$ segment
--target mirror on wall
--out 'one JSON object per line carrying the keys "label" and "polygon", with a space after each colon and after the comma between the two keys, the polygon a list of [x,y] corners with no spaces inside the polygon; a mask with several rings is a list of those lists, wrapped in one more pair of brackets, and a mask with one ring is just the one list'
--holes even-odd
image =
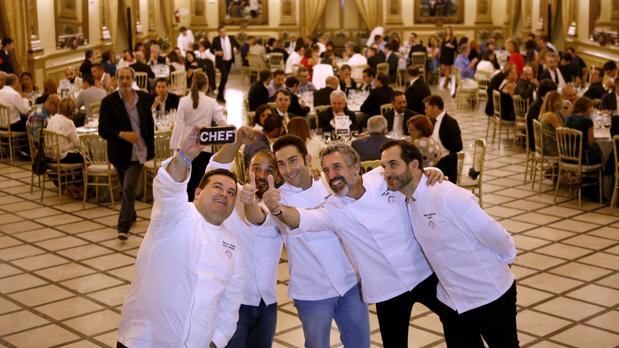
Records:
{"label": "mirror on wall", "polygon": [[603,45],[619,46],[619,38],[618,34],[619,30],[619,0],[590,0],[589,17],[589,39]]}
{"label": "mirror on wall", "polygon": [[88,5],[87,0],[54,0],[55,22],[57,48],[70,48],[74,49],[80,46],[88,44],[87,40],[88,26]]}

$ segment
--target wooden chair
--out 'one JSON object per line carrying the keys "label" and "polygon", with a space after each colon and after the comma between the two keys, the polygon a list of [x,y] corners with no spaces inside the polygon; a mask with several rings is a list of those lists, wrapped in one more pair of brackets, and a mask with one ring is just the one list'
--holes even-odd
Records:
{"label": "wooden chair", "polygon": [[[492,122],[493,130],[492,143],[494,143],[495,138],[497,130],[497,124],[498,126],[498,147],[500,150],[501,142],[502,127],[509,127],[514,125],[514,121],[510,121],[504,120],[501,116],[501,92],[494,90],[493,93],[493,106],[494,110],[493,115],[488,118],[486,133],[486,141],[488,137],[490,125]],[[509,130],[510,129],[506,128],[506,136],[509,141]]]}
{"label": "wooden chair", "polygon": [[487,89],[490,81],[492,77],[492,73],[485,71],[480,71],[476,73],[475,78],[478,84],[478,90],[477,99],[480,103],[482,101],[487,101]]}
{"label": "wooden chair", "polygon": [[389,63],[379,63],[380,64],[377,64],[376,73],[377,75],[380,73],[384,74],[385,76],[389,76]]}
{"label": "wooden chair", "polygon": [[456,185],[461,185],[461,181],[464,164],[465,156],[465,152],[461,151],[457,153],[457,172]]}
{"label": "wooden chair", "polygon": [[471,177],[467,175],[462,177],[460,184],[461,187],[471,190],[478,198],[480,207],[483,207],[482,196],[482,184],[483,180],[484,164],[486,148],[486,142],[483,138],[479,138],[475,140],[474,147],[473,160],[472,165],[479,173],[476,179],[472,179]]}
{"label": "wooden chair", "polygon": [[88,116],[92,118],[98,119],[98,118],[100,112],[101,102],[94,102],[89,105],[87,111]]}
{"label": "wooden chair", "polygon": [[457,110],[463,110],[465,106],[470,105],[475,110],[477,106],[477,102],[478,86],[469,86],[463,83],[459,69],[455,68],[452,74],[454,74],[456,78],[456,94]]}
{"label": "wooden chair", "polygon": [[601,99],[597,98],[592,100],[593,106],[593,108],[598,109],[599,109],[601,103]]}
{"label": "wooden chair", "polygon": [[[115,210],[114,199],[114,188],[116,184],[120,185],[115,167],[109,162],[107,150],[107,141],[97,134],[85,134],[80,137],[84,160],[84,188],[83,207],[84,209],[88,198],[88,187],[95,186],[95,196],[96,202],[99,202],[99,187],[107,187],[109,194],[112,209]],[[100,181],[99,178],[105,178],[105,181]]]}
{"label": "wooden chair", "polygon": [[257,80],[259,75],[259,74],[262,69],[263,69],[265,64],[262,60],[262,57],[256,54],[252,54],[250,52],[247,56],[248,63],[248,67],[247,71],[250,82],[254,81],[253,79],[254,75]]}
{"label": "wooden chair", "polygon": [[427,81],[426,68],[427,57],[427,53],[423,52],[413,52],[411,55],[411,65],[417,67],[420,71],[422,74],[424,82],[425,81]]}
{"label": "wooden chair", "polygon": [[253,126],[253,120],[255,116],[255,112],[251,111],[252,112],[247,112],[246,115],[245,124],[251,126]]}
{"label": "wooden chair", "polygon": [[272,72],[273,71],[278,70],[278,69],[285,70],[285,63],[283,53],[273,52],[269,54],[269,60],[268,58],[270,68]]}
{"label": "wooden chair", "polygon": [[[555,168],[558,162],[558,156],[549,156],[545,154],[543,146],[544,142],[544,136],[541,122],[537,120],[533,120],[534,136],[535,149],[534,151],[532,160],[531,177],[532,184],[530,189],[534,190],[535,182],[538,169],[540,174],[539,190],[539,194],[542,195],[542,186],[545,174],[548,169],[552,170],[550,179],[553,180],[557,175]],[[525,171],[525,184],[526,182],[526,177],[527,173]]]}
{"label": "wooden chair", "polygon": [[136,83],[141,90],[148,92],[148,74],[144,72],[136,72],[135,75],[135,79]]}
{"label": "wooden chair", "polygon": [[10,165],[13,165],[17,149],[27,145],[27,131],[12,131],[10,128],[11,123],[10,121],[9,110],[7,106],[0,104],[0,160],[3,160],[3,153],[2,148],[6,146],[9,153]]}
{"label": "wooden chair", "polygon": [[147,186],[152,184],[151,180],[156,176],[162,161],[172,156],[173,152],[170,148],[170,142],[172,131],[155,133],[154,144],[154,158],[144,163],[143,180],[144,198],[146,202],[147,195]]}
{"label": "wooden chair", "polygon": [[62,204],[63,185],[65,188],[70,184],[79,183],[83,174],[84,163],[60,163],[60,153],[59,138],[65,136],[43,128],[43,135],[44,147],[46,156],[49,160],[47,174],[43,176],[43,180],[41,194],[41,202],[43,202],[45,190],[46,179],[57,180],[59,198],[60,200],[60,204]]}
{"label": "wooden chair", "polygon": [[359,65],[355,65],[351,66],[351,78],[355,80],[357,84],[361,84],[363,81],[363,70],[364,70],[370,66],[366,64],[361,64]]}
{"label": "wooden chair", "polygon": [[615,165],[614,179],[614,183],[613,192],[611,200],[610,209],[612,215],[617,202],[617,196],[619,188],[619,156],[618,149],[619,135],[615,135],[612,139],[613,145],[613,157]]}
{"label": "wooden chair", "polygon": [[[599,195],[600,203],[602,203],[602,164],[586,165],[582,164],[583,135],[581,131],[565,127],[556,128],[559,163],[559,173],[554,195],[555,204],[558,191],[561,184],[568,184],[568,196],[571,192],[571,188],[578,189],[578,196],[579,208],[581,208],[581,190],[583,186],[599,185]],[[597,183],[592,182],[588,183],[583,182],[583,178],[594,178],[597,177]]]}
{"label": "wooden chair", "polygon": [[361,171],[362,172],[361,174],[369,172],[370,171],[376,168],[381,166],[380,161],[381,160],[373,160],[369,161],[363,161],[360,163]]}
{"label": "wooden chair", "polygon": [[[514,140],[513,144],[514,148],[518,142],[521,141],[525,144],[525,151],[527,154],[527,159],[529,158],[528,153],[528,137],[527,122],[526,118],[529,108],[529,99],[523,98],[518,95],[514,95],[512,98],[514,106],[515,119],[514,126]],[[525,168],[525,174],[528,167],[528,161],[527,163],[527,168]]]}
{"label": "wooden chair", "polygon": [[383,115],[384,117],[386,113],[394,109],[393,104],[389,103],[387,104],[385,104],[381,105],[380,109],[382,117]]}
{"label": "wooden chair", "polygon": [[[322,106],[318,106],[314,107],[315,115],[315,116],[313,119],[314,123],[315,127],[313,128],[320,128],[319,118],[319,114],[323,112],[329,108],[331,106],[329,105],[320,105]],[[310,126],[312,122],[311,123],[312,118],[311,120],[310,118]]]}
{"label": "wooden chair", "polygon": [[171,82],[170,88],[171,92],[180,96],[185,96],[187,92],[187,79],[185,71],[175,71],[170,74],[170,84]]}

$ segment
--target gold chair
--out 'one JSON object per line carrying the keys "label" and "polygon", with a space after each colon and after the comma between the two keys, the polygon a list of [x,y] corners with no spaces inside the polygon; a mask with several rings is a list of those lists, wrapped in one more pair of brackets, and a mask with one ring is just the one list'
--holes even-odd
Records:
{"label": "gold chair", "polygon": [[150,183],[151,187],[153,182],[149,181],[155,177],[162,161],[172,156],[173,152],[170,148],[170,142],[172,131],[155,133],[154,144],[154,158],[145,162],[144,164],[143,179],[144,199],[146,202],[147,194],[147,187]]}
{"label": "gold chair", "polygon": [[91,103],[88,107],[87,113],[89,117],[94,118],[98,118],[100,112],[101,102],[93,102],[95,103]]}
{"label": "gold chair", "polygon": [[502,128],[506,127],[506,137],[509,142],[509,130],[507,127],[514,126],[514,121],[504,120],[501,116],[501,92],[494,90],[493,93],[493,108],[494,110],[493,115],[488,118],[486,133],[486,141],[488,137],[490,125],[492,122],[493,128],[492,144],[494,142],[497,130],[497,123],[498,125],[498,147],[500,150],[501,144],[501,140]]}
{"label": "gold chair", "polygon": [[2,148],[6,146],[8,147],[9,153],[10,164],[13,165],[16,154],[17,149],[23,146],[27,145],[27,132],[23,131],[12,131],[9,126],[11,125],[8,107],[0,103],[0,160],[3,160],[3,155]]}
{"label": "gold chair", "polygon": [[68,187],[67,185],[80,182],[80,178],[83,174],[84,163],[60,163],[60,153],[59,138],[65,136],[43,128],[43,137],[45,153],[50,162],[48,162],[48,169],[43,179],[41,194],[41,202],[43,202],[45,190],[46,179],[57,180],[59,198],[60,200],[60,204],[62,204],[62,200],[63,186]]}
{"label": "gold chair", "polygon": [[[83,209],[86,206],[88,189],[91,185],[95,187],[95,194],[96,202],[99,202],[99,186],[107,187],[108,189],[112,209],[115,210],[114,199],[114,190],[115,184],[119,184],[117,173],[115,167],[108,161],[107,146],[107,141],[96,134],[85,134],[79,137],[82,147],[82,154],[84,158],[84,186]],[[98,178],[105,178],[108,180],[101,182]]]}
{"label": "gold chair", "polygon": [[170,84],[171,84],[170,88],[171,92],[180,96],[185,96],[187,92],[187,79],[185,71],[175,71],[170,74]]}
{"label": "gold chair", "polygon": [[619,188],[619,156],[618,149],[619,135],[615,135],[612,139],[613,145],[613,156],[615,165],[614,180],[614,185],[613,192],[611,200],[610,211],[612,215],[616,204],[617,200],[617,196]]}
{"label": "gold chair", "polygon": [[384,104],[380,106],[381,115],[383,116],[388,112],[394,109],[393,104],[389,103],[388,104]]}
{"label": "gold chair", "polygon": [[597,185],[593,182],[589,183],[583,183],[583,178],[592,178],[597,177],[598,181],[600,203],[602,203],[602,164],[586,165],[582,164],[582,155],[583,145],[582,143],[583,135],[581,131],[565,127],[556,128],[559,163],[559,173],[554,195],[555,204],[559,188],[562,183],[568,185],[568,198],[571,191],[572,187],[578,190],[578,196],[579,208],[581,208],[581,190],[583,186]]}
{"label": "gold chair", "polygon": [[[530,189],[534,190],[535,182],[538,169],[540,173],[539,192],[540,196],[542,193],[542,185],[546,171],[550,169],[551,173],[550,179],[553,180],[557,175],[555,168],[558,162],[558,156],[549,156],[545,154],[543,149],[544,139],[543,131],[541,122],[537,120],[533,120],[534,138],[535,148],[532,159],[531,178],[532,184]],[[525,184],[526,182],[526,177],[527,173],[525,171]]]}
{"label": "gold chair", "polygon": [[244,155],[242,151],[238,151],[234,159],[233,170],[236,174],[237,180],[241,185],[245,185],[246,169]]}
{"label": "gold chair", "polygon": [[[315,122],[315,127],[313,128],[320,128],[319,118],[319,114],[329,109],[330,105],[320,105],[322,106],[318,106],[314,107],[315,115],[315,117],[313,118],[314,124]],[[311,121],[312,119],[310,119],[310,123],[311,125]]]}
{"label": "gold chair", "polygon": [[483,101],[487,101],[487,89],[490,81],[492,77],[492,73],[487,71],[480,71],[476,73],[475,78],[478,84],[478,91],[477,98],[479,102]]}
{"label": "gold chair", "polygon": [[269,54],[269,64],[271,71],[274,71],[279,69],[284,70],[285,70],[285,63],[283,53],[273,52]]}
{"label": "gold chair", "polygon": [[360,165],[362,174],[365,173],[366,173],[376,168],[381,166],[380,160],[371,160],[369,161],[361,161]]}
{"label": "gold chair", "polygon": [[148,74],[145,72],[136,72],[135,75],[135,79],[136,83],[141,90],[148,92]]}
{"label": "gold chair", "polygon": [[454,67],[452,73],[456,78],[456,94],[457,110],[463,110],[466,105],[470,104],[473,109],[476,109],[477,105],[478,86],[468,86],[463,83],[459,69]]}
{"label": "gold chair", "polygon": [[299,68],[304,68],[304,65],[300,64],[294,64],[293,66],[293,70],[291,76],[296,76],[298,72]]}
{"label": "gold chair", "polygon": [[255,112],[251,111],[246,113],[246,117],[245,124],[251,126],[255,125],[253,123],[253,121],[255,116]]}
{"label": "gold chair", "polygon": [[364,70],[370,66],[366,64],[361,64],[359,65],[355,65],[351,66],[351,78],[355,80],[357,84],[361,84],[363,81],[363,70]]}
{"label": "gold chair", "polygon": [[465,152],[461,151],[457,153],[457,172],[456,185],[460,185],[461,184],[461,180],[464,164],[465,156]]}
{"label": "gold chair", "polygon": [[423,52],[413,52],[411,55],[411,65],[416,67],[419,68],[419,69],[422,74],[424,82],[425,81],[427,81],[426,71],[427,53]]}
{"label": "gold chair", "polygon": [[597,98],[592,100],[593,106],[593,108],[598,109],[599,109],[601,103],[601,99]]}
{"label": "gold chair", "polygon": [[389,63],[378,63],[376,69],[377,70],[376,72],[377,76],[379,73],[385,74],[384,75],[389,77]]}
{"label": "gold chair", "polygon": [[[513,95],[512,98],[514,106],[515,121],[514,126],[514,148],[520,139],[526,145],[528,144],[528,135],[526,118],[529,108],[529,99],[523,98],[518,95]],[[528,146],[524,147],[527,154],[527,159],[529,158],[528,153]],[[528,161],[525,170],[525,174],[528,168]]]}
{"label": "gold chair", "polygon": [[[27,129],[28,142],[31,158],[31,164],[34,165],[36,157],[36,153],[38,150],[38,146],[41,137],[42,129],[38,130],[36,136],[35,136],[33,131],[28,121],[26,125]],[[30,193],[33,193],[34,181],[34,176],[36,175],[38,179],[38,186],[41,187],[41,175],[35,174],[33,169],[31,171]]]}
{"label": "gold chair", "polygon": [[243,105],[246,112],[249,112],[250,110],[250,106],[249,101],[247,97],[246,96],[243,100]]}
{"label": "gold chair", "polygon": [[479,202],[480,207],[483,207],[482,196],[482,189],[484,166],[485,155],[486,149],[486,142],[483,138],[479,138],[475,140],[474,147],[473,160],[472,165],[479,173],[476,179],[472,179],[469,175],[463,176],[459,185],[464,188],[470,190],[478,196]]}
{"label": "gold chair", "polygon": [[254,75],[257,81],[260,72],[264,67],[265,65],[264,60],[263,62],[262,57],[256,54],[249,53],[247,56],[248,63],[248,67],[247,71],[250,82],[253,81],[252,78]]}

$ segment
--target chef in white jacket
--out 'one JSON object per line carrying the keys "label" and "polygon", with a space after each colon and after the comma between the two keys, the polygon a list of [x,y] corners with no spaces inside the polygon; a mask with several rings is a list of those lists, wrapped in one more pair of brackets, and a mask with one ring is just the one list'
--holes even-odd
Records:
{"label": "chef in white jacket", "polygon": [[222,225],[233,211],[237,188],[234,175],[225,169],[213,170],[204,175],[194,202],[187,202],[186,186],[191,169],[191,160],[200,153],[202,147],[197,144],[198,130],[194,129],[183,142],[178,152],[171,158],[163,162],[153,183],[154,204],[149,227],[141,246],[136,262],[134,279],[124,302],[117,341],[119,347],[218,347],[224,347],[235,331],[239,308],[243,294],[243,261],[239,245],[233,234]]}
{"label": "chef in white jacket", "polygon": [[427,178],[421,171],[422,155],[411,143],[400,140],[391,140],[382,145],[381,165],[384,169],[384,177],[391,191],[398,191],[407,197],[406,204],[415,237],[428,261],[438,278],[437,298],[457,314],[468,333],[477,335],[477,346],[483,347],[481,336],[490,347],[519,348],[516,320],[516,289],[515,278],[508,266],[516,260],[516,249],[513,239],[503,227],[480,208],[471,192],[450,183],[431,186],[426,185]]}

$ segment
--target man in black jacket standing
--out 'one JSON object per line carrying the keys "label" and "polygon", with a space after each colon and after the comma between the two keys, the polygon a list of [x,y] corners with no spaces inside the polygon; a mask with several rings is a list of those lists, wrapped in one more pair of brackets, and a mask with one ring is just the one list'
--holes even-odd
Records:
{"label": "man in black jacket standing", "polygon": [[457,153],[463,149],[461,133],[457,120],[446,113],[444,109],[444,103],[441,97],[437,95],[431,95],[424,100],[425,104],[425,115],[430,118],[434,126],[432,137],[439,141],[441,145],[441,158],[436,166],[443,171],[443,172],[453,184],[457,182]]}
{"label": "man in black jacket standing", "polygon": [[507,72],[514,68],[513,64],[508,62],[504,66],[501,71],[495,74],[491,79],[487,88],[487,101],[485,109],[486,116],[493,116],[494,112],[493,95],[493,90],[498,90],[504,79],[506,79],[507,75],[505,72]]}
{"label": "man in black jacket standing", "polygon": [[379,73],[375,79],[376,87],[370,93],[367,98],[361,106],[359,110],[366,114],[361,126],[361,127],[365,127],[368,118],[375,115],[381,114],[381,106],[390,103],[393,95],[393,89],[389,85],[389,76]]}
{"label": "man in black jacket standing", "polygon": [[407,70],[408,78],[408,85],[406,88],[405,93],[407,104],[407,108],[419,114],[425,114],[425,105],[423,101],[425,98],[431,95],[430,89],[425,82],[421,77],[421,72],[419,68],[413,66],[409,66]]}
{"label": "man in black jacket standing", "polygon": [[105,97],[101,103],[98,129],[100,136],[107,140],[108,159],[116,168],[121,187],[122,199],[117,229],[119,240],[126,240],[131,226],[135,221],[137,217],[135,210],[135,199],[138,180],[142,171],[144,162],[154,157],[154,123],[151,111],[150,95],[142,91],[136,91],[132,89],[135,73],[131,67],[124,67],[117,70],[116,77],[119,85],[119,89]]}
{"label": "man in black jacket standing", "polygon": [[221,76],[220,84],[218,87],[217,101],[221,103],[225,103],[224,95],[225,87],[231,67],[234,62],[234,48],[239,49],[239,45],[234,37],[227,35],[225,27],[221,24],[218,28],[219,36],[215,37],[211,48],[216,57],[216,67],[220,70]]}
{"label": "man in black jacket standing", "polygon": [[258,81],[253,84],[250,89],[248,93],[249,111],[256,111],[258,107],[269,102],[269,92],[268,87],[270,83],[272,76],[271,71],[267,69],[263,69],[259,74]]}

